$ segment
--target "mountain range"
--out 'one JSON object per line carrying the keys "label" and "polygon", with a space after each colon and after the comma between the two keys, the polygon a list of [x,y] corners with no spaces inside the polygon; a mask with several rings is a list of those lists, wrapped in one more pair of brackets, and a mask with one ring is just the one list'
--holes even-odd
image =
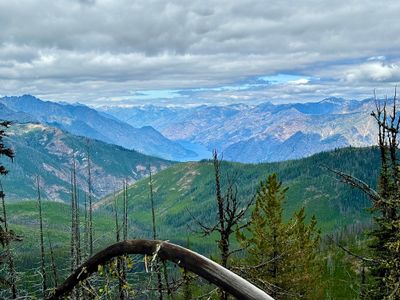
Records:
{"label": "mountain range", "polygon": [[173,107],[162,107],[150,105],[129,107],[109,106],[96,109],[80,104],[69,104],[44,101],[29,95],[0,98],[0,119],[14,120],[18,122],[39,122],[78,135],[117,145],[149,155],[176,161],[191,161],[211,158],[211,150],[216,149],[223,153],[224,160],[251,163],[281,161],[306,157],[319,152],[350,146],[364,147],[375,144],[376,128],[374,120],[369,115],[375,107],[374,99],[366,99],[361,101],[330,97],[318,102],[279,104],[267,102],[256,105],[236,104],[221,106]]}
{"label": "mountain range", "polygon": [[0,119],[5,119],[20,122],[38,122],[67,131],[73,134],[99,140],[108,143],[114,144],[146,154],[173,160],[180,160],[189,157],[196,158],[196,153],[186,149],[178,143],[170,140],[165,137],[151,126],[141,126],[141,128],[136,128],[109,115],[97,111],[84,105],[59,103],[48,101],[43,101],[30,95],[17,96],[0,98]]}
{"label": "mountain range", "polygon": [[[283,104],[273,104],[268,102],[257,105],[236,104],[223,106],[174,107],[160,107],[149,105],[138,107],[102,107],[100,110],[136,127],[143,126],[151,126],[159,131],[170,140],[177,141],[184,145],[191,145],[202,146],[208,150],[217,149],[224,154],[224,159],[233,161],[253,163],[279,161],[304,157],[323,151],[350,146],[367,146],[375,144],[376,129],[374,119],[369,116],[375,105],[373,98],[360,101],[331,97],[318,102]],[[191,148],[196,152],[196,147]]]}

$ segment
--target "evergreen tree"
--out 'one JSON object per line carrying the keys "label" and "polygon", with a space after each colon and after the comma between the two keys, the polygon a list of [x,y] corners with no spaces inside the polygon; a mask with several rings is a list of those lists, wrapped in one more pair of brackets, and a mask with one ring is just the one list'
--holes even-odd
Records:
{"label": "evergreen tree", "polygon": [[272,174],[261,184],[256,196],[256,204],[251,216],[250,225],[243,231],[237,231],[237,237],[240,243],[246,250],[246,255],[241,264],[240,269],[244,276],[265,290],[273,297],[277,299],[289,299],[298,298],[315,299],[315,287],[320,275],[320,265],[317,253],[320,236],[316,226],[316,219],[313,217],[309,225],[305,224],[305,211],[303,207],[286,223],[283,219],[283,205],[287,188],[283,187],[276,174]]}
{"label": "evergreen tree", "polygon": [[[5,156],[12,160],[14,157],[14,153],[12,149],[5,146],[3,139],[6,135],[5,130],[6,129],[11,125],[11,122],[7,121],[0,121],[0,157],[3,156]],[[8,172],[4,166],[0,164],[0,175],[6,175]]]}
{"label": "evergreen tree", "polygon": [[395,94],[390,112],[387,108],[387,100],[382,104],[376,101],[376,111],[372,113],[378,125],[378,143],[381,155],[381,171],[379,181],[378,192],[380,197],[378,201],[375,201],[372,209],[375,213],[375,228],[371,233],[373,240],[371,247],[373,251],[373,260],[370,264],[370,268],[373,279],[373,283],[369,296],[374,299],[400,299],[400,189],[400,166],[397,158],[398,146],[399,145],[398,136],[400,125],[400,118],[397,111],[396,94]]}

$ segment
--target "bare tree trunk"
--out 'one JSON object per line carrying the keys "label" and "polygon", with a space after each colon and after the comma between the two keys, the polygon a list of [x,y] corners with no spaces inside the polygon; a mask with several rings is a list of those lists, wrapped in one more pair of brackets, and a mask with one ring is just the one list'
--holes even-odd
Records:
{"label": "bare tree trunk", "polygon": [[150,198],[151,203],[152,221],[152,227],[153,237],[154,241],[157,237],[156,228],[155,212],[154,203],[153,186],[152,177],[151,166],[149,166],[149,180]]}
{"label": "bare tree trunk", "polygon": [[[127,200],[128,202],[127,195],[127,183],[125,179],[123,182],[123,239],[125,242],[128,238],[128,207]],[[127,264],[126,260],[127,258],[128,257],[124,256],[120,258],[120,267],[121,271],[120,276],[120,284],[125,285],[127,281]],[[120,290],[120,298],[122,299],[126,299],[127,297],[125,290],[122,287]]]}
{"label": "bare tree trunk", "polygon": [[57,266],[55,261],[54,252],[51,241],[50,237],[48,236],[50,252],[51,262],[51,266],[53,275],[54,285],[55,287],[58,286],[59,278],[58,280],[58,275]]}
{"label": "bare tree trunk", "polygon": [[[157,236],[156,225],[155,212],[154,201],[153,186],[152,177],[151,166],[149,166],[149,180],[150,196],[152,215],[152,223],[153,235],[153,239],[156,240]],[[158,286],[159,300],[163,300],[163,294],[162,289],[163,289],[161,273],[160,266],[157,260],[156,265],[157,278]]]}
{"label": "bare tree trunk", "polygon": [[[122,268],[123,262],[124,264],[122,257],[118,257],[117,260],[117,271],[119,283],[118,282],[119,294],[120,299],[124,299],[125,294],[123,288],[124,284]],[[120,231],[118,219],[118,203],[115,191],[114,189],[114,208],[115,226],[116,242],[120,242]]]}
{"label": "bare tree trunk", "polygon": [[117,198],[114,189],[114,215],[115,219],[116,241],[119,242],[120,240],[120,231],[118,219],[118,207]]}
{"label": "bare tree trunk", "polygon": [[81,264],[81,247],[80,228],[80,220],[79,201],[79,196],[77,190],[76,178],[76,174],[75,174],[74,178],[74,183],[75,203],[75,228],[76,232],[75,236],[76,240],[76,264],[79,265]]}
{"label": "bare tree trunk", "polygon": [[123,240],[127,240],[128,238],[128,207],[127,200],[128,202],[127,196],[128,198],[127,191],[127,183],[128,182],[124,181],[123,186],[123,208],[124,212],[123,225]]}
{"label": "bare tree trunk", "polygon": [[89,233],[88,214],[88,198],[86,192],[84,195],[84,252],[83,256],[86,260],[89,256]]}
{"label": "bare tree trunk", "polygon": [[91,166],[90,154],[89,147],[89,143],[88,141],[87,147],[87,151],[88,171],[88,187],[89,207],[89,255],[92,256],[93,254],[93,217],[92,188]]}
{"label": "bare tree trunk", "polygon": [[71,254],[70,261],[70,268],[72,273],[75,270],[76,266],[76,255],[75,251],[76,247],[75,244],[76,240],[75,236],[76,232],[75,227],[75,199],[73,183],[73,172],[71,169],[71,231],[70,252],[70,256]]}
{"label": "bare tree trunk", "polygon": [[[11,291],[12,299],[17,299],[18,295],[17,293],[16,280],[16,272],[15,268],[13,255],[10,246],[8,238],[5,239],[6,251],[8,260],[8,264],[10,275]],[[5,232],[8,233],[7,213],[6,212],[5,199],[3,187],[1,181],[0,182],[0,196],[2,204],[3,215],[4,227]]]}
{"label": "bare tree trunk", "polygon": [[[216,193],[216,197],[218,209],[218,217],[219,229],[220,236],[219,245],[221,257],[221,265],[226,268],[229,254],[229,236],[226,231],[225,226],[225,213],[224,200],[222,196],[221,190],[220,175],[220,162],[218,158],[217,150],[213,150],[213,162],[215,175]],[[220,292],[220,300],[227,300],[227,295],[222,289]]]}
{"label": "bare tree trunk", "polygon": [[[78,198],[77,191],[76,168],[76,163],[75,156],[73,156],[73,162],[71,174],[71,271],[75,270],[80,264],[81,261],[80,258],[81,253],[80,248],[80,244],[79,211]],[[80,296],[80,291],[77,289],[75,289],[74,298],[79,300]]]}
{"label": "bare tree trunk", "polygon": [[38,175],[37,178],[37,183],[38,203],[39,216],[40,236],[40,242],[41,262],[42,283],[42,295],[44,299],[46,295],[47,285],[47,278],[45,262],[45,256],[44,237],[43,228],[42,207],[41,199],[40,186],[40,180]]}
{"label": "bare tree trunk", "polygon": [[[215,192],[217,205],[216,224],[211,226],[202,222],[192,215],[195,222],[199,225],[204,236],[207,236],[217,231],[220,237],[218,241],[218,246],[220,253],[222,266],[228,269],[228,260],[231,254],[238,251],[239,249],[232,251],[230,249],[230,236],[235,232],[236,228],[242,229],[249,225],[248,222],[241,224],[246,213],[256,198],[254,196],[241,204],[238,198],[238,192],[235,183],[235,178],[228,177],[228,185],[226,193],[223,197],[221,187],[221,175],[220,168],[221,162],[215,149],[213,152],[213,161],[215,180]],[[221,299],[227,299],[227,294],[221,289]]]}

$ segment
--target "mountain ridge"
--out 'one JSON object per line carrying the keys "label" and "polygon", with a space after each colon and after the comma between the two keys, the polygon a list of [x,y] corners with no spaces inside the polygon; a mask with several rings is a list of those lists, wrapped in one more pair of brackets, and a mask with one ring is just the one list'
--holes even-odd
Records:
{"label": "mountain ridge", "polygon": [[[75,105],[41,100],[31,95],[24,95],[22,96],[13,96],[0,98],[0,103],[10,111],[8,114],[0,111],[0,118],[6,119],[10,119],[17,122],[34,121],[58,127],[73,134],[101,140],[108,143],[112,143],[150,155],[175,160],[183,159],[189,156],[197,156],[191,151],[186,149],[179,144],[168,139],[156,130],[150,130],[147,128],[136,128],[113,117],[107,117],[107,115],[82,104]],[[26,118],[20,117],[22,112]]]}
{"label": "mountain ridge", "polygon": [[[256,105],[250,105],[242,104],[238,105],[185,107],[168,107],[146,106],[126,108],[122,109],[115,107],[99,108],[104,112],[108,113],[135,126],[151,125],[172,140],[187,142],[203,146],[210,150],[215,148],[224,153],[224,159],[241,162],[254,162],[277,161],[306,157],[319,152],[347,146],[370,146],[375,144],[376,128],[374,121],[369,115],[375,107],[374,99],[354,100],[348,100],[341,98],[330,97],[317,102],[278,104],[267,102]],[[298,138],[299,134],[309,136],[300,140],[295,150],[287,147],[293,147],[292,141]],[[308,144],[311,139],[313,143],[313,148]],[[244,146],[247,150],[245,155],[242,150]],[[279,149],[288,155],[283,156]]]}

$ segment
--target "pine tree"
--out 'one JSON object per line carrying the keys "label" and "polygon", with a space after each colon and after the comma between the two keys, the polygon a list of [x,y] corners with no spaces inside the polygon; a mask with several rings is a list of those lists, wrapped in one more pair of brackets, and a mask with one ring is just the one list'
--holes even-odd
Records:
{"label": "pine tree", "polygon": [[320,287],[321,283],[320,275],[322,270],[321,260],[318,255],[318,251],[320,240],[320,232],[317,228],[317,220],[313,215],[308,225],[306,222],[306,216],[304,206],[293,217],[293,224],[289,233],[293,242],[293,247],[289,258],[292,262],[292,269],[288,278],[288,281],[293,290],[304,298],[309,299],[320,299],[322,290]]}
{"label": "pine tree", "polygon": [[[5,156],[12,160],[14,157],[14,153],[12,149],[5,146],[3,139],[6,135],[5,129],[6,130],[11,124],[11,122],[7,121],[0,121],[0,157],[3,156]],[[9,172],[8,171],[4,166],[0,164],[0,175],[5,175]]]}
{"label": "pine tree", "polygon": [[276,174],[272,174],[261,184],[256,196],[256,204],[251,216],[250,224],[245,230],[237,231],[237,237],[240,243],[246,250],[247,255],[243,260],[239,268],[244,276],[265,290],[273,297],[277,299],[285,299],[302,298],[311,299],[315,296],[314,288],[319,276],[320,272],[317,254],[317,249],[319,242],[319,233],[316,227],[316,221],[313,217],[309,225],[305,225],[305,208],[300,209],[289,222],[284,222],[282,206],[285,200],[286,188],[279,182]]}
{"label": "pine tree", "polygon": [[[14,156],[14,153],[12,149],[7,147],[6,146],[3,141],[3,139],[6,135],[6,134],[5,130],[9,127],[11,123],[8,121],[0,121],[0,157],[4,156],[12,160],[13,160]],[[10,236],[6,227],[6,216],[3,216],[3,218],[0,218],[0,244],[4,247],[8,241],[10,241],[11,236]],[[0,162],[0,175],[5,175],[9,172],[8,171],[5,166],[3,166]],[[5,196],[3,189],[1,187],[0,196],[3,200]],[[3,214],[5,214],[5,206],[3,209]]]}

